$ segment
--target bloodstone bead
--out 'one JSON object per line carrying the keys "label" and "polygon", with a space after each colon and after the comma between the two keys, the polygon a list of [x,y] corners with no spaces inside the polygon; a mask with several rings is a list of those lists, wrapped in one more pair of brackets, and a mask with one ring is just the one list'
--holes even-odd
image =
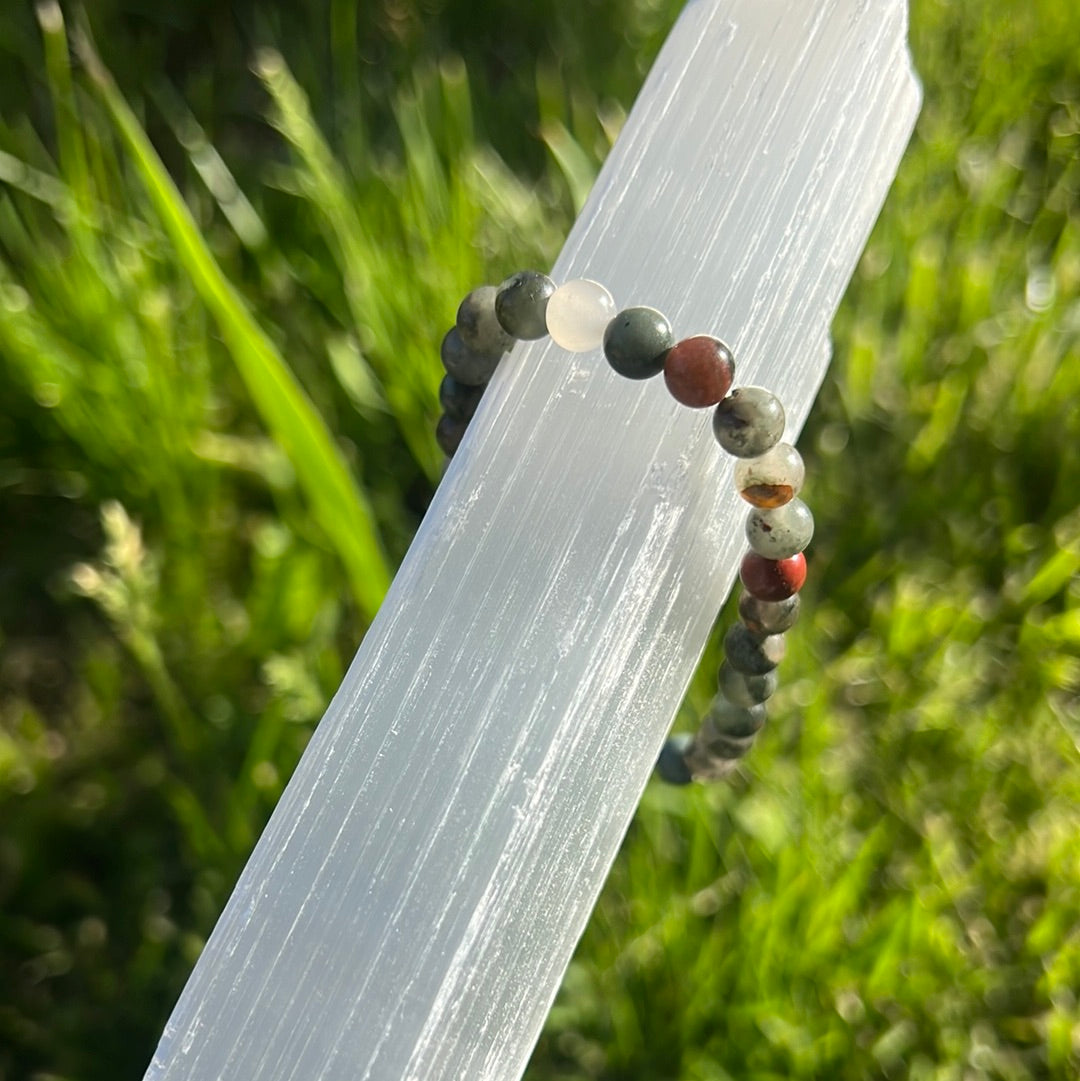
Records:
{"label": "bloodstone bead", "polygon": [[455,327],[450,330],[443,339],[440,351],[442,362],[447,372],[459,382],[472,386],[484,385],[494,373],[502,354],[486,354],[477,352],[466,345]]}
{"label": "bloodstone bead", "polygon": [[444,414],[439,420],[436,429],[436,439],[440,447],[448,457],[452,457],[458,448],[467,428],[467,422],[463,420]]}
{"label": "bloodstone bead", "polygon": [[692,737],[687,734],[680,733],[669,737],[664,744],[655,767],[658,776],[667,783],[678,785],[688,785],[693,779],[685,756],[692,743]]}
{"label": "bloodstone bead", "polygon": [[806,572],[806,560],[802,553],[782,560],[770,560],[750,551],[743,558],[740,569],[740,578],[745,589],[758,599],[768,601],[781,601],[797,593],[805,582]]}
{"label": "bloodstone bead", "polygon": [[797,498],[775,509],[757,508],[750,511],[746,519],[745,531],[750,547],[759,554],[771,559],[783,559],[803,551],[812,539],[814,528],[813,516],[806,504]]}
{"label": "bloodstone bead", "polygon": [[774,669],[782,660],[786,650],[786,644],[782,635],[772,635],[761,638],[757,636],[741,623],[735,623],[725,635],[724,646],[727,662],[736,670],[751,675],[762,675]]}
{"label": "bloodstone bead", "polygon": [[734,473],[735,485],[741,497],[755,506],[767,508],[775,508],[786,504],[798,494],[802,487],[805,476],[804,462],[796,448],[787,443],[778,443],[760,457],[736,462]]}
{"label": "bloodstone bead", "polygon": [[463,342],[476,353],[501,355],[513,345],[513,340],[500,324],[495,314],[495,300],[497,291],[494,286],[486,285],[472,290],[462,301],[457,313],[456,326]]}
{"label": "bloodstone bead", "polygon": [[723,399],[730,389],[734,374],[734,359],[728,347],[716,337],[700,335],[682,340],[670,349],[664,363],[664,379],[670,394],[682,404],[694,408],[702,408],[715,405]]}
{"label": "bloodstone bead", "polygon": [[439,388],[439,399],[444,412],[454,419],[468,422],[473,416],[485,389],[485,385],[471,386],[460,382],[447,374],[442,381]]}
{"label": "bloodstone bead", "polygon": [[737,757],[725,757],[712,753],[704,747],[696,743],[691,747],[686,756],[686,762],[694,781],[705,782],[714,782],[722,780],[729,776],[737,768],[738,762]]}
{"label": "bloodstone bead", "polygon": [[773,602],[761,600],[744,591],[740,597],[738,607],[740,618],[751,632],[761,637],[784,632],[794,626],[798,618],[801,603],[798,593],[784,600]]}
{"label": "bloodstone bead", "polygon": [[720,667],[718,674],[718,684],[723,697],[733,705],[747,707],[763,702],[774,694],[778,684],[778,678],[774,669],[759,675],[751,675],[736,669],[726,660]]}
{"label": "bloodstone bead", "polygon": [[604,353],[612,369],[626,378],[638,380],[654,376],[663,370],[666,356],[675,341],[669,322],[662,313],[650,307],[631,307],[618,312],[605,329],[603,340]]}
{"label": "bloodstone bead", "polygon": [[549,298],[555,292],[556,284],[550,277],[536,271],[520,271],[501,283],[495,296],[495,315],[503,329],[514,338],[522,340],[535,340],[547,336],[546,311]]}
{"label": "bloodstone bead", "polygon": [[714,699],[709,711],[709,719],[717,731],[738,738],[744,738],[755,734],[766,724],[767,712],[764,704],[755,704],[745,707],[738,706],[718,696]]}
{"label": "bloodstone bead", "polygon": [[713,429],[717,441],[724,450],[738,458],[755,458],[762,455],[776,444],[781,437],[785,426],[785,414],[779,399],[766,389],[758,387],[741,387],[735,389],[718,405],[713,418]]}

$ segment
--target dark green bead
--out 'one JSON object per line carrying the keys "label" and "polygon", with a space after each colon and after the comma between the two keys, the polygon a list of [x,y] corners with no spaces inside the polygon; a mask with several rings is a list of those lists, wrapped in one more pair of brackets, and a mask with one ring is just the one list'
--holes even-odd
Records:
{"label": "dark green bead", "polygon": [[778,677],[774,669],[758,676],[738,671],[726,661],[719,668],[718,679],[719,689],[728,702],[738,706],[748,707],[765,701],[774,693],[778,684]]}
{"label": "dark green bead", "polygon": [[500,325],[495,313],[496,288],[492,286],[481,286],[471,291],[462,301],[457,313],[456,326],[463,342],[476,353],[500,355],[513,346],[513,340]]}
{"label": "dark green bead", "polygon": [[618,312],[612,319],[604,332],[603,345],[605,355],[612,368],[624,377],[639,380],[655,376],[663,370],[666,355],[674,344],[672,329],[667,319],[657,310],[647,307],[631,307]]}
{"label": "dark green bead", "polygon": [[717,732],[721,732],[736,738],[744,738],[755,734],[766,724],[767,714],[766,708],[762,703],[744,707],[733,704],[722,697],[718,697],[713,700],[708,717]]}
{"label": "dark green bead", "polygon": [[658,776],[667,783],[681,786],[689,784],[693,779],[685,758],[686,751],[690,748],[693,738],[686,734],[677,734],[668,738],[661,751],[655,769]]}
{"label": "dark green bead", "polygon": [[782,635],[770,635],[763,638],[756,635],[741,623],[736,623],[729,629],[724,640],[724,648],[727,661],[734,670],[751,675],[762,675],[774,669],[783,658],[787,646]]}
{"label": "dark green bead", "polygon": [[501,359],[501,354],[488,354],[478,353],[466,345],[455,326],[445,335],[440,350],[441,360],[448,374],[459,382],[472,386],[477,386],[487,383]]}
{"label": "dark green bead", "polygon": [[741,458],[756,458],[766,453],[780,440],[786,423],[784,411],[779,399],[766,389],[758,387],[738,387],[719,403],[714,414],[713,427],[715,437],[720,446],[731,455]]}
{"label": "dark green bead", "polygon": [[444,414],[439,420],[436,429],[436,441],[447,457],[452,458],[458,448],[467,428],[467,422]]}
{"label": "dark green bead", "polygon": [[800,598],[798,593],[780,601],[764,601],[745,591],[740,596],[738,607],[740,618],[750,631],[759,637],[781,633],[791,628],[798,620],[800,608]]}
{"label": "dark green bead", "polygon": [[448,375],[442,381],[439,388],[439,401],[445,413],[452,418],[467,422],[472,418],[484,392],[485,385],[471,386],[463,383]]}
{"label": "dark green bead", "polygon": [[556,283],[549,277],[536,271],[520,271],[501,283],[497,290],[495,300],[495,314],[502,328],[516,340],[536,340],[547,335],[546,316],[547,302],[556,289]]}
{"label": "dark green bead", "polygon": [[744,737],[735,737],[721,732],[711,733],[706,737],[704,732],[699,735],[697,743],[697,757],[707,757],[715,761],[729,761],[740,758],[746,755],[752,747],[756,737],[752,735]]}

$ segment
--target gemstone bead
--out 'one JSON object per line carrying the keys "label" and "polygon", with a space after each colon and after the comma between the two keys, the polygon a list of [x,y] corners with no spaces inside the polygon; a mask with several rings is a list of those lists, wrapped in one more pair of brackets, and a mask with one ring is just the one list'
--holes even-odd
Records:
{"label": "gemstone bead", "polygon": [[588,279],[577,279],[566,283],[556,289],[549,299],[545,315],[548,332],[558,345],[572,352],[586,352],[599,347],[602,343],[605,329],[616,311],[615,301],[604,286]]}
{"label": "gemstone bead", "polygon": [[672,736],[667,739],[661,751],[655,768],[659,777],[667,783],[678,785],[688,785],[693,778],[685,756],[692,743],[692,737],[687,734],[680,733]]}
{"label": "gemstone bead", "polygon": [[737,768],[738,762],[737,757],[728,758],[711,752],[695,742],[686,754],[686,762],[693,780],[701,782],[714,782],[722,780],[728,776]]}
{"label": "gemstone bead", "polygon": [[442,362],[447,372],[459,382],[472,386],[484,385],[491,377],[501,358],[501,354],[486,354],[477,352],[465,345],[456,326],[450,330],[443,339],[440,352]]}
{"label": "gemstone bead", "polygon": [[734,668],[727,660],[720,667],[718,674],[718,683],[720,691],[725,699],[735,706],[748,707],[765,701],[774,693],[778,684],[778,678],[774,669],[759,675],[752,675]]}
{"label": "gemstone bead", "polygon": [[755,635],[741,623],[735,623],[725,635],[724,648],[728,664],[738,671],[751,675],[762,675],[772,670],[780,663],[786,651],[786,644],[782,635],[772,635],[762,638]]}
{"label": "gemstone bead", "polygon": [[785,426],[785,414],[779,399],[766,389],[758,387],[741,387],[735,389],[718,405],[713,418],[713,429],[717,441],[724,450],[738,458],[755,458],[762,455],[776,444],[781,437]]}
{"label": "gemstone bead", "polygon": [[763,704],[756,704],[746,707],[742,707],[718,697],[713,700],[708,716],[716,731],[725,733],[737,738],[742,738],[756,734],[766,724],[767,710]]}
{"label": "gemstone bead", "polygon": [[603,346],[606,359],[615,371],[626,378],[638,380],[655,376],[663,370],[667,353],[675,342],[670,324],[664,315],[653,308],[639,306],[625,309],[617,313],[608,323],[603,336]]}
{"label": "gemstone bead", "polygon": [[798,593],[780,601],[772,602],[758,599],[748,592],[743,592],[740,597],[738,607],[740,618],[749,630],[756,635],[763,637],[767,635],[781,633],[791,628],[797,621],[801,603]]}
{"label": "gemstone bead", "polygon": [[497,291],[494,286],[486,285],[472,290],[459,305],[456,320],[456,326],[463,342],[476,353],[501,355],[513,345],[513,340],[500,324],[495,313],[495,300]]}
{"label": "gemstone bead", "polygon": [[670,394],[682,404],[694,408],[703,408],[715,405],[723,399],[730,389],[734,374],[734,359],[728,347],[719,339],[706,335],[698,335],[679,342],[670,349],[664,363],[664,379]]}
{"label": "gemstone bead", "polygon": [[440,418],[436,427],[436,442],[448,457],[453,458],[467,429],[467,421],[444,414]]}
{"label": "gemstone bead", "polygon": [[798,592],[804,583],[806,575],[806,561],[801,552],[784,560],[770,560],[750,551],[743,557],[740,568],[740,578],[745,589],[758,599],[768,601],[782,601]]}
{"label": "gemstone bead", "polygon": [[805,503],[798,499],[794,499],[776,509],[756,508],[750,511],[746,519],[745,531],[750,547],[759,554],[769,559],[784,559],[804,550],[812,538],[814,529],[814,520],[811,512]]}
{"label": "gemstone bead", "polygon": [[549,276],[533,271],[519,271],[498,285],[495,300],[495,315],[502,328],[515,339],[534,340],[544,337],[548,333],[545,318],[548,301],[557,288],[555,282]]}
{"label": "gemstone bead", "polygon": [[778,443],[766,453],[754,459],[740,461],[735,465],[734,478],[736,487],[743,499],[757,507],[772,508],[778,507],[788,502],[801,490],[805,476],[805,468],[800,453],[788,443]]}
{"label": "gemstone bead", "polygon": [[755,734],[737,736],[719,729],[711,715],[706,718],[695,739],[695,749],[700,749],[710,756],[729,760],[744,756],[750,749],[755,739]]}
{"label": "gemstone bead", "polygon": [[439,400],[444,412],[452,418],[468,422],[473,416],[485,389],[485,385],[471,386],[460,382],[448,374],[442,381],[439,388]]}

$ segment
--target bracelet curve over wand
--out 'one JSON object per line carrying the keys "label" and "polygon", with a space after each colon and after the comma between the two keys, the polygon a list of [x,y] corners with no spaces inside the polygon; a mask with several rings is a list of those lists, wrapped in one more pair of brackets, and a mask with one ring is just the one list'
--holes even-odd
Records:
{"label": "bracelet curve over wand", "polygon": [[498,286],[482,286],[469,293],[458,308],[456,324],[443,339],[440,355],[447,373],[438,390],[443,412],[435,434],[441,448],[452,458],[500,358],[518,340],[535,340],[549,335],[556,344],[574,353],[601,348],[612,369],[628,379],[643,380],[662,373],[671,396],[690,408],[715,408],[712,428],[720,448],[737,458],[734,486],[751,507],[745,525],[749,548],[740,566],[739,619],[724,636],[725,659],[718,672],[719,689],[697,733],[669,736],[656,765],[658,776],[673,784],[722,779],[750,749],[766,718],[765,703],[777,687],[776,668],[785,653],[784,633],[796,623],[806,571],[805,549],[813,535],[813,516],[798,497],[806,473],[799,451],[781,440],[785,425],[785,413],[778,398],[763,387],[732,387],[736,365],[730,349],[718,338],[700,334],[676,342],[668,319],[656,309],[639,306],[619,310],[605,286],[585,278],[558,285],[544,273],[520,270]]}

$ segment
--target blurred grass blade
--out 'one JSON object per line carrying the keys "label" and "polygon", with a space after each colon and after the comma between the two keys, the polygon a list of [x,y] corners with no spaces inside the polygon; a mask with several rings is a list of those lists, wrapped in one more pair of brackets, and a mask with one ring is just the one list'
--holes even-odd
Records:
{"label": "blurred grass blade", "polygon": [[311,503],[313,514],[345,565],[355,599],[367,620],[373,616],[388,586],[390,575],[368,503],[351,477],[319,415],[268,336],[255,321],[213,257],[182,198],[135,117],[84,33],[75,36],[76,47],[137,169],[153,205],[196,289],[217,320],[224,340],[263,419],[288,456]]}

